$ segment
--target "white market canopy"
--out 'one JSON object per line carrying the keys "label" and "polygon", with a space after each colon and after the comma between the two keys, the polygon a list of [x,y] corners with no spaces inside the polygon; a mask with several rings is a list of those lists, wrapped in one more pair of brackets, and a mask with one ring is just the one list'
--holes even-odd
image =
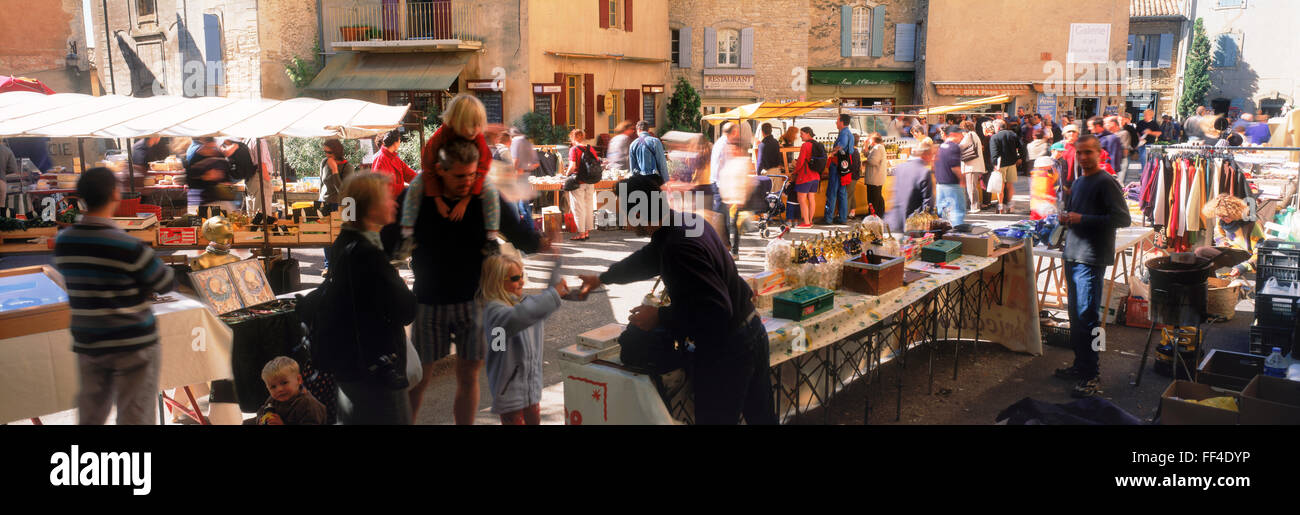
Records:
{"label": "white market canopy", "polygon": [[324,100],[305,98],[282,100],[163,96],[140,98],[116,95],[94,96],[79,94],[61,94],[47,95],[31,92],[0,92],[0,137],[21,137],[139,138],[153,136],[258,138],[280,136],[310,138],[337,137],[350,139],[371,136],[401,126],[409,106],[388,106],[351,99]]}

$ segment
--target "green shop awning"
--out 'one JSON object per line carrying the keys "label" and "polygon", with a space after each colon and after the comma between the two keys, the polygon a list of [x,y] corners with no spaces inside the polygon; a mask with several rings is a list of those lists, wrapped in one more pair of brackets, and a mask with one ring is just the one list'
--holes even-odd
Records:
{"label": "green shop awning", "polygon": [[312,82],[307,89],[332,91],[345,90],[385,90],[390,91],[413,90],[446,90],[457,80],[469,58],[465,53],[340,53],[331,59]]}
{"label": "green shop awning", "polygon": [[859,70],[809,70],[809,82],[813,85],[848,86],[889,85],[887,84],[914,82],[914,71],[881,71]]}

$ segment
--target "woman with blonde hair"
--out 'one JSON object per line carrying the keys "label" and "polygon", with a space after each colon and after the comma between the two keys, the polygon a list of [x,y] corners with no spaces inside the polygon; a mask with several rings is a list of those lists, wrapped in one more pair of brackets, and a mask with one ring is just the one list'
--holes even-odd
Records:
{"label": "woman with blonde hair", "polygon": [[[414,226],[419,217],[421,199],[425,196],[433,197],[440,214],[452,220],[458,220],[462,218],[471,196],[483,198],[482,209],[489,242],[495,240],[500,227],[498,192],[490,181],[486,180],[492,164],[492,154],[487,145],[484,131],[487,126],[486,110],[481,101],[472,95],[461,94],[450,100],[442,117],[443,123],[424,145],[421,158],[422,173],[411,182],[404,199],[401,223],[403,239],[410,239],[414,233]],[[476,177],[469,196],[463,198],[453,206],[448,206],[443,200],[439,181],[431,178],[437,167],[439,150],[451,139],[471,140],[478,148],[479,156]]]}
{"label": "woman with blonde hair", "polygon": [[1203,205],[1201,216],[1208,223],[1213,223],[1213,241],[1215,246],[1235,248],[1251,253],[1250,259],[1233,267],[1229,275],[1234,277],[1253,272],[1258,259],[1257,248],[1259,241],[1264,239],[1264,233],[1257,222],[1243,220],[1248,210],[1247,204],[1242,200],[1230,194],[1223,193]]}
{"label": "woman with blonde hair", "polygon": [[322,307],[333,310],[331,318],[339,324],[336,328],[344,335],[355,335],[355,347],[342,354],[356,357],[356,361],[348,363],[321,363],[321,369],[333,374],[339,387],[339,421],[343,424],[411,424],[412,412],[408,391],[406,326],[414,320],[417,302],[414,294],[390,263],[380,239],[379,230],[394,221],[397,203],[390,193],[388,176],[372,173],[351,175],[344,183],[341,195],[354,200],[357,220],[345,223],[337,239],[326,251],[330,259],[330,279],[341,292],[337,298],[352,300]]}
{"label": "woman with blonde hair", "polygon": [[552,276],[552,284],[540,293],[528,296],[522,295],[526,279],[524,264],[514,253],[489,256],[483,261],[480,288],[476,298],[483,311],[482,319],[485,340],[495,342],[504,337],[504,347],[493,347],[486,360],[486,371],[492,393],[492,412],[499,416],[503,425],[540,425],[540,402],[543,386],[542,361],[544,337],[544,321],[561,306],[561,298],[569,294],[567,286],[557,274]]}

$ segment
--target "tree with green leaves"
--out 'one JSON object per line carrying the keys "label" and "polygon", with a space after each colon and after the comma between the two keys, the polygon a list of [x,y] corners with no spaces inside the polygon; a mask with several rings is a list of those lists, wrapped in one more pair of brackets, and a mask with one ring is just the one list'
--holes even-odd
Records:
{"label": "tree with green leaves", "polygon": [[701,128],[701,103],[699,95],[686,79],[683,77],[678,79],[674,92],[667,105],[667,121],[660,130],[661,134],[670,131],[699,132]]}
{"label": "tree with green leaves", "polygon": [[1181,117],[1186,118],[1195,114],[1196,107],[1204,105],[1206,96],[1211,88],[1211,83],[1209,70],[1211,63],[1211,46],[1201,18],[1197,18],[1194,23],[1193,36],[1187,59],[1182,96],[1178,107],[1178,111]]}

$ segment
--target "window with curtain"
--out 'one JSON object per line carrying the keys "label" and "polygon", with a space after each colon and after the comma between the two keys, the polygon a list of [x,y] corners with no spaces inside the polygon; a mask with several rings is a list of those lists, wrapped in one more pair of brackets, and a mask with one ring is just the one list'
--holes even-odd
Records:
{"label": "window with curtain", "polygon": [[869,56],[869,48],[871,37],[870,33],[871,25],[871,9],[867,7],[862,6],[853,8],[852,17],[852,31],[851,35],[852,49],[852,56],[856,57],[863,56]]}
{"label": "window with curtain", "polygon": [[1155,68],[1157,63],[1160,40],[1160,34],[1143,34],[1139,35],[1134,35],[1133,49],[1133,61],[1130,67],[1139,68]]}
{"label": "window with curtain", "polygon": [[739,67],[740,42],[740,31],[727,29],[717,31],[717,67]]}

